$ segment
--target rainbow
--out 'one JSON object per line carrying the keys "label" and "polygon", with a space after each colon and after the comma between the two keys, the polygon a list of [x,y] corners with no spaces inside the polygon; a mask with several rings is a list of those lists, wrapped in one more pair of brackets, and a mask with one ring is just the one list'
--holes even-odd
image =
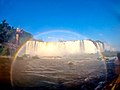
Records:
{"label": "rainbow", "polygon": [[[39,36],[48,34],[53,33],[58,33],[56,32],[60,33],[58,32],[70,34],[75,36],[79,38],[82,37],[84,39],[88,39],[88,38],[75,32],[73,32],[66,30],[49,30],[51,31],[42,32],[35,35],[34,34],[34,38],[38,38]],[[26,43],[28,41],[32,39],[33,38],[30,38],[27,40],[20,46],[19,47],[14,55],[14,57],[11,65],[10,74],[10,78],[12,86],[13,86],[12,72],[14,63],[17,57],[19,52],[21,51],[23,47]],[[106,60],[105,62],[104,56],[100,48],[96,46],[97,45],[93,42],[95,41],[92,41],[95,45],[98,50],[99,53],[101,57],[105,64],[106,66]]]}

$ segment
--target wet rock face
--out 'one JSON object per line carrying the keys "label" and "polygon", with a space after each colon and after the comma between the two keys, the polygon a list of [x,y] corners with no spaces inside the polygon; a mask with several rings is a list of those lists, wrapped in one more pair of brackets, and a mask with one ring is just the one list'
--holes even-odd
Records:
{"label": "wet rock face", "polygon": [[115,66],[114,59],[112,60],[107,61],[107,80],[109,81],[114,79],[116,75],[115,72]]}
{"label": "wet rock face", "polygon": [[120,60],[120,52],[118,52],[117,55],[119,62]]}

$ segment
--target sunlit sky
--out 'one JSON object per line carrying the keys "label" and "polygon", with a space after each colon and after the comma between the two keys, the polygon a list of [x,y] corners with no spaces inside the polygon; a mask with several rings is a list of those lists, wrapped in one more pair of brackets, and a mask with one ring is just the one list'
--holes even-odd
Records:
{"label": "sunlit sky", "polygon": [[96,40],[98,40],[98,39],[103,41],[109,43],[115,47],[120,50],[120,39],[119,41],[120,35],[120,0],[0,0],[0,20],[6,19],[9,24],[13,26],[22,28],[31,33],[34,35],[35,35],[38,33],[40,33],[52,30],[65,30],[77,33],[86,37]]}

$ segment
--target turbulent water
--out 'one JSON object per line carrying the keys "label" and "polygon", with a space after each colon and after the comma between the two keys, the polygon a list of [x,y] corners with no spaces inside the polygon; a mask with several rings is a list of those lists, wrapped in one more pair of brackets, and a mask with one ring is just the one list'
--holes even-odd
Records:
{"label": "turbulent water", "polygon": [[68,87],[72,87],[80,85],[85,82],[90,81],[94,79],[98,79],[102,77],[103,78],[105,79],[106,69],[105,71],[105,66],[103,62],[104,61],[97,60],[97,57],[93,55],[89,56],[77,56],[61,57],[52,56],[50,57],[42,57],[38,59],[36,58],[25,58],[22,60],[20,60],[16,59],[12,67],[12,83],[14,87],[36,87],[45,88],[57,89],[61,87],[64,88]]}

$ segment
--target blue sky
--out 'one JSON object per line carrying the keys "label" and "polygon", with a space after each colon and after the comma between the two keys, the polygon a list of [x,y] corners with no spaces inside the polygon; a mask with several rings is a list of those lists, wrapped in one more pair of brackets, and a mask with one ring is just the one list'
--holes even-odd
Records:
{"label": "blue sky", "polygon": [[109,43],[118,49],[120,49],[120,39],[119,41],[120,35],[120,0],[0,0],[0,20],[6,19],[9,24],[14,26],[22,28],[29,32],[33,34],[37,34],[39,32],[44,32],[52,30],[65,30],[74,32],[82,35],[89,38],[96,40],[98,40],[98,39]]}

